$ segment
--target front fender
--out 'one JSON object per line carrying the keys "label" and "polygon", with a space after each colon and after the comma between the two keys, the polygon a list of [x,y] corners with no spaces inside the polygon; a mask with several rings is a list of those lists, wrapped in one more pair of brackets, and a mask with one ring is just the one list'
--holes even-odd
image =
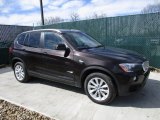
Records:
{"label": "front fender", "polygon": [[111,77],[113,81],[116,86],[117,87],[118,87],[118,83],[116,78],[114,74],[110,71],[107,69],[100,66],[90,66],[86,68],[81,72],[80,77],[81,83],[83,83],[85,74],[89,71],[102,71]]}

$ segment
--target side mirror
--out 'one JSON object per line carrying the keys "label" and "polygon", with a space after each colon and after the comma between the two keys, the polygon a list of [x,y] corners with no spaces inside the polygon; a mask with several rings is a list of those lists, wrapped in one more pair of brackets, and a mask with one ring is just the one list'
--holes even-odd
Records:
{"label": "side mirror", "polygon": [[65,44],[58,44],[56,48],[56,50],[66,50],[67,48]]}
{"label": "side mirror", "polygon": [[67,48],[65,44],[58,44],[56,48],[56,50],[64,50],[65,51],[64,56],[65,57],[67,57],[70,53],[70,49],[68,47]]}

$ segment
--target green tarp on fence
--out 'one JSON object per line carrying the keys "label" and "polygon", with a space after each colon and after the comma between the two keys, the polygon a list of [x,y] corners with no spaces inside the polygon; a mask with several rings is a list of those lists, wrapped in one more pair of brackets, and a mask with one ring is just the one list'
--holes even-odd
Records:
{"label": "green tarp on fence", "polygon": [[8,50],[10,49],[6,48],[0,48],[0,65],[3,64],[8,64],[9,62],[9,57],[8,53],[9,51]]}
{"label": "green tarp on fence", "polygon": [[[87,20],[72,22],[59,23],[57,24],[42,26],[35,27],[35,29],[45,28],[72,29],[78,29],[82,31],[87,33],[106,46],[109,46],[123,48],[135,51],[147,57],[150,61],[151,66],[157,67],[160,68],[160,13],[151,13],[153,14],[135,15],[125,16],[115,17],[103,18],[99,19]],[[0,47],[8,47],[10,44],[14,39],[11,35],[14,35],[14,37],[19,33],[26,30],[27,29],[31,29],[33,28],[29,27],[22,29],[24,27],[14,27],[15,30],[19,28],[18,32],[14,32],[14,34],[9,31],[10,35],[9,40],[8,39],[8,34],[4,31],[13,28],[10,26],[3,26],[1,27],[0,28]],[[0,49],[0,64],[3,64],[8,62],[7,58],[8,54],[9,53],[2,49]],[[6,61],[3,61],[5,57]],[[4,29],[6,27],[9,29]]]}
{"label": "green tarp on fence", "polygon": [[13,41],[19,33],[24,32],[22,31],[32,30],[33,28],[28,26],[24,26],[8,25],[0,25],[0,65],[3,64],[8,64],[9,62],[8,48],[9,48]]}
{"label": "green tarp on fence", "polygon": [[160,68],[160,13],[151,13],[153,14],[135,15],[125,16],[115,17],[103,18],[99,19],[87,20],[72,22],[59,23],[57,24],[43,26],[39,26],[34,29],[37,29],[51,28],[58,29],[78,29],[87,33],[106,46],[111,46],[116,47],[123,48],[135,51],[145,56],[149,59],[152,66]]}

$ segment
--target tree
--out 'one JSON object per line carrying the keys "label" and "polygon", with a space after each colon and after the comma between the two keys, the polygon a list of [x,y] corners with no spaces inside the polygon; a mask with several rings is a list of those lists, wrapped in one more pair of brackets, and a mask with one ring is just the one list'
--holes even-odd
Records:
{"label": "tree", "polygon": [[106,14],[103,13],[98,15],[97,13],[93,13],[92,17],[91,15],[92,19],[95,19],[102,18],[106,17]]}
{"label": "tree", "polygon": [[95,19],[102,18],[106,17],[106,13],[105,15],[104,13],[98,14],[94,12],[92,16],[87,16],[86,19]]}
{"label": "tree", "polygon": [[79,14],[78,13],[74,13],[74,12],[70,15],[71,19],[72,22],[80,20]]}
{"label": "tree", "polygon": [[153,13],[160,12],[160,3],[152,5],[149,5],[146,7],[141,11],[142,14]]}
{"label": "tree", "polygon": [[64,22],[64,19],[63,19],[59,17],[48,17],[50,18],[46,18],[45,21],[45,25],[48,25],[57,23]]}
{"label": "tree", "polygon": [[[59,17],[49,17],[44,19],[44,24],[47,25],[59,23],[66,21],[65,20]],[[40,21],[36,23],[37,26],[42,25],[41,21]]]}

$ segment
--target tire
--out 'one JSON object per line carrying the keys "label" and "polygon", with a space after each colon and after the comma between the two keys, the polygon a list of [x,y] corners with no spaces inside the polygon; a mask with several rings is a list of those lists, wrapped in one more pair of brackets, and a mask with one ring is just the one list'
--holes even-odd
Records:
{"label": "tire", "polygon": [[100,104],[108,104],[112,102],[116,96],[117,93],[114,85],[111,78],[108,76],[102,73],[92,73],[87,76],[85,80],[84,85],[85,92],[90,99],[94,102]]}
{"label": "tire", "polygon": [[17,80],[18,81],[22,83],[28,82],[29,81],[29,77],[26,69],[24,64],[21,62],[17,62],[16,64],[15,62],[14,69],[14,74]]}

